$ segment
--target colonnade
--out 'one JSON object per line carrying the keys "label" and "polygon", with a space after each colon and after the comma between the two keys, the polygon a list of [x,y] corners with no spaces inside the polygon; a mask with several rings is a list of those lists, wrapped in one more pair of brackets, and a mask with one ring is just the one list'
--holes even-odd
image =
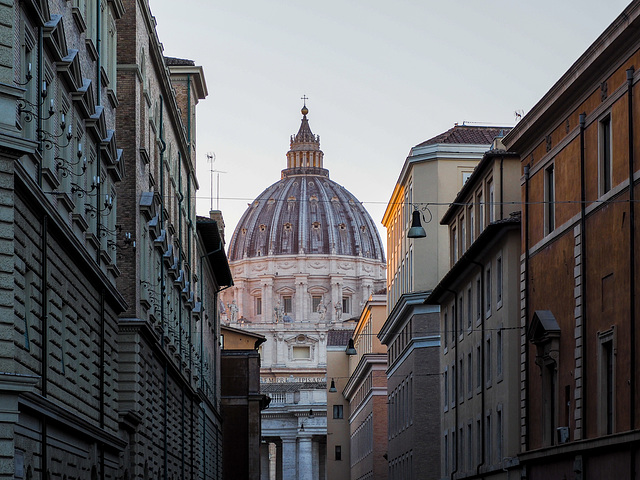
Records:
{"label": "colonnade", "polygon": [[326,480],[326,436],[320,435],[305,434],[300,432],[296,435],[263,438],[260,451],[261,471],[261,480]]}

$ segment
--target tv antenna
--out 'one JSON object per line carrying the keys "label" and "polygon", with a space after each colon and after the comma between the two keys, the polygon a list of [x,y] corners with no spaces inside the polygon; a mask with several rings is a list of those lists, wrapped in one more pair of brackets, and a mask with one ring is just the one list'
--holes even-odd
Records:
{"label": "tv antenna", "polygon": [[211,190],[210,195],[211,202],[210,206],[210,210],[213,210],[213,200],[214,196],[213,187],[214,185],[213,180],[213,176],[215,172],[216,174],[217,185],[216,190],[216,210],[219,210],[220,183],[220,173],[226,173],[228,172],[214,169],[214,164],[216,160],[216,156],[214,152],[210,152],[206,154],[207,162],[211,164],[210,173],[210,186]]}

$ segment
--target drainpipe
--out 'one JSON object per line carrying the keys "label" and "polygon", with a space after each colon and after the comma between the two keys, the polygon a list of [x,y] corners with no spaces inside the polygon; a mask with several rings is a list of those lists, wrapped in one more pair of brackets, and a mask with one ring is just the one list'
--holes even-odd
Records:
{"label": "drainpipe", "polygon": [[[159,153],[160,155],[160,187],[161,193],[160,216],[160,224],[161,232],[164,228],[164,153],[166,149],[166,144],[164,140],[163,117],[163,98],[160,94],[160,136],[159,140],[161,144]],[[163,391],[164,403],[163,413],[164,419],[164,434],[163,445],[164,459],[163,464],[164,476],[164,480],[168,480],[168,434],[167,430],[168,426],[168,366],[165,359],[164,366],[164,387]],[[164,263],[161,258],[160,267],[160,286],[161,290],[160,295],[161,300],[160,305],[160,312],[162,328],[161,341],[161,346],[164,350],[165,343],[164,336],[165,319],[164,316],[164,301],[166,286],[164,275]]]}
{"label": "drainpipe", "polygon": [[[481,432],[481,445],[482,457],[476,468],[476,473],[479,477],[481,467],[486,464],[486,456],[485,452],[486,448],[485,435],[486,431],[485,418],[485,408],[486,404],[485,393],[485,320],[485,272],[484,265],[475,261],[470,261],[480,268],[480,287],[481,296],[480,309],[481,331],[480,348],[481,356],[481,386],[481,419],[480,423],[482,431]],[[501,189],[502,187],[502,177],[501,179]]]}
{"label": "drainpipe", "polygon": [[[48,274],[48,261],[47,254],[48,232],[48,216],[45,214],[42,221],[42,236],[41,251],[42,273],[41,281],[42,297],[42,341],[41,364],[41,392],[43,397],[47,399],[48,393],[47,389],[48,381],[48,363],[49,349],[48,332],[49,328],[48,321],[48,286],[47,282]],[[41,447],[43,463],[43,472],[48,472],[48,467],[49,461],[47,436],[48,438],[48,420],[46,414],[43,414],[41,418],[42,423],[41,442]]]}
{"label": "drainpipe", "polygon": [[504,158],[505,157],[501,156],[500,163],[500,220],[504,219],[504,187],[503,170]]}
{"label": "drainpipe", "polygon": [[[581,256],[581,282],[580,289],[582,313],[582,350],[583,372],[586,366],[588,337],[587,339],[587,309],[586,286],[586,196],[585,151],[584,136],[586,120],[586,113],[579,114],[580,136],[580,159],[581,191],[581,212],[580,216],[581,236],[580,254]],[[587,405],[588,393],[587,386],[588,376],[583,373],[582,378],[582,438],[587,438]]]}
{"label": "drainpipe", "polygon": [[42,117],[41,110],[46,102],[43,101],[43,105],[40,105],[41,97],[41,90],[43,86],[43,72],[44,64],[43,57],[44,53],[43,46],[43,26],[38,26],[38,64],[36,96],[35,103],[37,107],[37,116],[36,135],[38,142],[37,148],[40,155],[40,161],[37,167],[37,174],[38,186],[42,187],[42,183],[43,179],[42,174],[42,157],[43,145],[42,124]]}
{"label": "drainpipe", "polygon": [[[530,273],[529,262],[530,258],[529,253],[529,189],[530,191],[529,181],[530,163],[524,166],[525,206],[524,204],[525,216],[525,220],[523,225],[524,231],[524,301],[525,332],[529,332],[528,331],[529,325],[529,288],[530,282],[529,277]],[[526,452],[529,448],[529,436],[530,438],[529,425],[529,343],[525,333],[524,346],[524,406],[525,428],[524,449]]]}
{"label": "drainpipe", "polygon": [[[461,372],[459,372],[452,378],[453,382],[453,399],[455,407],[454,420],[454,425],[455,441],[453,446],[455,462],[450,475],[451,480],[453,480],[455,475],[458,471],[458,466],[460,461],[458,448],[459,436],[458,427],[459,417],[458,388],[458,378]],[[457,305],[458,301],[457,292],[447,289],[447,291],[453,295],[453,303],[454,307],[453,311],[454,351],[454,367],[458,368],[458,346],[459,342],[458,321],[458,315],[462,315],[458,310]]]}
{"label": "drainpipe", "polygon": [[[628,96],[628,131],[629,143],[628,147],[629,187],[629,194],[630,226],[629,231],[630,253],[630,278],[629,283],[630,301],[629,305],[630,319],[630,412],[630,430],[635,430],[635,402],[636,366],[636,342],[635,319],[636,306],[635,297],[635,203],[634,180],[634,150],[633,97],[632,93],[633,85],[634,68],[632,67],[626,71],[627,76]],[[632,446],[632,456],[635,457],[635,450]],[[631,478],[635,478],[633,469]],[[635,462],[632,462],[632,468],[634,469]]]}
{"label": "drainpipe", "polygon": [[[101,91],[102,87],[101,80],[101,64],[102,66],[101,46],[102,42],[101,37],[102,22],[101,7],[102,0],[97,0],[96,21],[96,47],[97,51],[96,70],[96,102],[99,107],[101,104]],[[101,223],[100,204],[102,188],[101,187],[103,179],[97,184],[97,190],[95,198],[96,218],[96,235],[98,239],[99,246],[97,250],[96,260],[99,267],[101,263],[100,253],[102,249],[100,231]],[[101,148],[96,148],[96,176],[101,176]]]}

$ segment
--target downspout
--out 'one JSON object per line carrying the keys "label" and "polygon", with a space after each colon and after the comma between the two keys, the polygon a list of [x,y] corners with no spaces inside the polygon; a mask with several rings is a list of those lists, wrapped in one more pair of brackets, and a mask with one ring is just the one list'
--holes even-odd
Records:
{"label": "downspout", "polygon": [[43,178],[42,171],[43,173],[42,160],[43,143],[42,126],[42,117],[41,110],[46,102],[43,101],[40,106],[41,90],[40,90],[43,86],[43,73],[44,63],[43,58],[44,54],[43,45],[43,26],[38,26],[38,64],[36,96],[35,104],[37,105],[37,126],[36,135],[38,142],[37,150],[40,154],[40,161],[37,168],[37,176],[38,186],[42,187]]}
{"label": "downspout", "polygon": [[505,157],[501,156],[500,165],[500,220],[504,220],[504,187],[503,170],[504,158]]}
{"label": "downspout", "polygon": [[[99,378],[101,379],[100,392],[100,402],[99,421],[101,430],[105,428],[105,360],[106,362],[105,343],[106,332],[105,323],[105,293],[103,288],[100,293],[100,359]],[[104,446],[100,444],[100,464],[101,478],[105,480],[105,463]]]}
{"label": "downspout", "polygon": [[[586,119],[586,113],[579,114],[580,136],[580,164],[581,186],[581,212],[580,216],[581,236],[580,248],[581,264],[581,282],[580,289],[582,313],[582,350],[583,372],[586,367],[587,353],[587,346],[588,340],[587,333],[587,309],[586,286],[586,208],[585,159],[585,154],[584,135]],[[588,412],[587,408],[588,396],[587,384],[588,380],[588,375],[583,374],[581,378],[582,384],[582,438],[587,438],[587,422]]]}
{"label": "downspout", "polygon": [[[101,67],[102,63],[101,50],[101,30],[102,26],[101,17],[101,6],[102,0],[97,0],[96,23],[96,47],[97,51],[96,70],[96,102],[99,107],[101,104]],[[99,267],[101,263],[100,253],[102,249],[100,233],[101,225],[101,217],[100,210],[101,190],[102,179],[97,184],[97,190],[95,198],[96,218],[96,235],[100,245],[97,250],[96,255],[96,261]],[[101,171],[101,147],[96,148],[96,176],[100,179]]]}
{"label": "downspout", "polygon": [[[453,480],[455,475],[458,471],[459,458],[458,443],[460,441],[458,433],[458,414],[459,410],[458,395],[458,378],[460,375],[460,371],[452,379],[454,384],[453,387],[453,399],[455,407],[454,422],[454,431],[455,441],[453,447],[453,457],[456,460],[450,475],[451,480]],[[459,313],[457,306],[457,292],[447,289],[447,291],[453,295],[453,303],[454,307],[453,312],[454,350],[454,367],[457,368],[458,360],[458,343],[459,345],[458,318]]]}
{"label": "downspout", "polygon": [[[164,140],[163,119],[163,98],[160,94],[160,136],[159,140],[161,144],[160,149],[160,187],[161,193],[160,216],[160,224],[161,232],[164,228],[164,153],[166,149],[166,144]],[[164,390],[163,394],[164,398],[164,436],[163,443],[164,459],[163,464],[164,476],[164,480],[168,480],[168,386],[168,367],[166,359],[164,365]],[[164,263],[161,258],[160,267],[160,284],[161,290],[160,295],[161,299],[160,306],[160,312],[162,328],[161,345],[163,349],[165,344],[164,337],[165,318],[164,317],[164,301],[166,286],[164,275]]]}
{"label": "downspout", "polygon": [[[44,398],[48,396],[47,388],[48,382],[48,363],[49,349],[48,332],[49,328],[48,321],[48,286],[47,282],[48,274],[48,261],[47,254],[48,232],[48,216],[45,214],[42,221],[42,243],[41,250],[42,272],[41,282],[42,294],[42,341],[41,364],[41,391]],[[48,438],[48,420],[46,414],[42,414],[41,448],[44,467],[43,468],[43,474],[48,472],[48,465],[49,461],[47,436]]]}
{"label": "downspout", "polygon": [[[482,457],[476,468],[476,474],[480,476],[480,468],[486,464],[486,456],[485,451],[486,447],[485,440],[486,427],[485,422],[485,364],[485,308],[485,274],[484,265],[475,261],[470,262],[480,267],[480,273],[481,271],[480,282],[481,299],[480,306],[481,334],[480,350],[481,354],[481,386],[481,419],[480,423],[482,431],[481,435]],[[502,177],[501,179],[501,189],[502,187]]]}
{"label": "downspout", "polygon": [[[634,180],[634,141],[633,108],[633,84],[634,68],[632,67],[626,71],[627,76],[628,96],[628,132],[629,143],[628,147],[629,187],[629,199],[630,221],[629,235],[630,267],[630,277],[629,281],[630,289],[630,346],[630,430],[635,430],[635,402],[636,366],[636,342],[635,319],[636,306],[635,297],[635,203]],[[635,460],[632,464],[632,473],[631,478],[635,478]],[[632,447],[632,457],[635,458],[635,449]]]}
{"label": "downspout", "polygon": [[[530,282],[529,277],[530,272],[529,265],[529,180],[530,164],[526,164],[524,170],[525,204],[524,203],[525,219],[523,226],[524,230],[524,304],[525,332],[528,332],[529,324],[529,286]],[[529,448],[529,390],[529,343],[525,333],[524,346],[524,418],[525,422],[524,449],[526,452]]]}

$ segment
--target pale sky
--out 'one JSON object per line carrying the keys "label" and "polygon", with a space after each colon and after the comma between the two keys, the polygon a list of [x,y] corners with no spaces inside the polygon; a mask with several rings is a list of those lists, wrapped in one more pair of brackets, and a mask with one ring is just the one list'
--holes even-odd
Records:
{"label": "pale sky", "polygon": [[[299,131],[303,95],[307,95],[311,130],[319,136],[329,176],[352,192],[365,206],[386,237],[380,221],[410,147],[449,129],[456,123],[514,125],[516,110],[527,112],[627,6],[628,0],[321,0],[313,1],[261,0],[149,0],[165,55],[191,59],[203,67],[210,95],[197,106],[197,170],[200,187],[196,208],[199,215],[208,215],[212,194],[224,216],[228,241],[247,204],[280,178],[280,171],[285,167],[290,135]],[[221,171],[219,194],[215,174],[212,187],[207,152],[217,156],[213,168]]]}

